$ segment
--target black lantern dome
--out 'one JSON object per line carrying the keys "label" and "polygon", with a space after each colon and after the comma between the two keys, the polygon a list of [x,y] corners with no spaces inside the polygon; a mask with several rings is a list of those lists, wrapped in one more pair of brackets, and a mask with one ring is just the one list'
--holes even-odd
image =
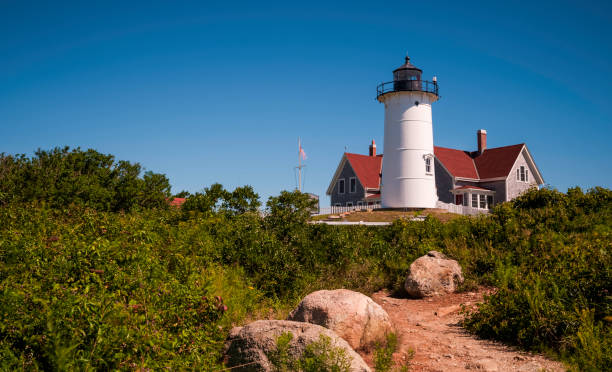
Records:
{"label": "black lantern dome", "polygon": [[408,80],[421,80],[422,70],[416,67],[410,63],[410,57],[406,56],[405,59],[405,64],[393,71],[394,81],[396,82]]}
{"label": "black lantern dome", "polygon": [[421,80],[422,70],[410,63],[410,57],[406,56],[404,64],[393,71],[393,81],[391,82],[381,83],[377,88],[377,97],[380,101],[381,96],[391,92],[420,91],[433,94],[438,96],[438,86],[435,77],[433,82]]}

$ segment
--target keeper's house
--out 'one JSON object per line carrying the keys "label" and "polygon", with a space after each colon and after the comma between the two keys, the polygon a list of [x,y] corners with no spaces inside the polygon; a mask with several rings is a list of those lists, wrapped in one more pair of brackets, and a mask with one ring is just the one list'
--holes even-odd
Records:
{"label": "keeper's house", "polygon": [[[433,171],[431,161],[424,161],[423,173],[434,175],[437,198],[440,202],[451,203],[481,209],[488,209],[495,204],[513,199],[531,187],[538,187],[544,183],[542,176],[525,143],[495,148],[486,148],[487,132],[480,129],[477,133],[478,151],[467,151],[434,146]],[[383,155],[377,155],[375,141],[371,142],[368,155],[344,153],[327,190],[332,206],[353,206],[381,204],[381,187]]]}

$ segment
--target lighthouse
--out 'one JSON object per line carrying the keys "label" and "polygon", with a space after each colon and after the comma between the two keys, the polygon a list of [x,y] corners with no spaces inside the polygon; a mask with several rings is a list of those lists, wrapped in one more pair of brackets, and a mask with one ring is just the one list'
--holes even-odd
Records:
{"label": "lighthouse", "polygon": [[383,208],[435,208],[437,200],[437,196],[435,183],[432,114],[432,103],[438,99],[438,85],[435,77],[430,81],[421,80],[422,70],[410,64],[410,58],[406,57],[405,64],[393,71],[393,81],[377,85],[377,100],[385,105],[384,128],[384,154],[382,166],[381,200]]}

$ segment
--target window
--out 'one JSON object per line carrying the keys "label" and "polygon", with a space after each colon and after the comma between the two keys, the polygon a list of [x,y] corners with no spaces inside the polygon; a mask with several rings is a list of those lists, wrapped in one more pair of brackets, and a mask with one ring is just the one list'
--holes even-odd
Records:
{"label": "window", "polygon": [[480,199],[480,209],[486,209],[486,195],[479,195]]}
{"label": "window", "polygon": [[339,203],[335,203],[334,206],[339,207],[342,205]]}
{"label": "window", "polygon": [[345,192],[345,181],[344,179],[340,179],[338,182],[338,193],[340,194],[344,194]]}
{"label": "window", "polygon": [[469,199],[468,201],[469,194],[468,193],[464,193],[463,196],[463,206],[468,206]]}
{"label": "window", "polygon": [[356,191],[356,179],[355,177],[351,177],[349,180],[349,192],[351,193],[355,193]]}
{"label": "window", "polygon": [[526,181],[525,167],[524,166],[520,166],[520,181]]}
{"label": "window", "polygon": [[363,201],[358,201],[357,204],[357,206],[363,206]]}
{"label": "window", "polygon": [[487,204],[489,209],[491,209],[493,206],[493,197],[492,195],[488,195],[487,198]]}
{"label": "window", "polygon": [[426,174],[431,175],[433,175],[433,155],[431,154],[424,154],[423,157],[425,164],[425,168]]}
{"label": "window", "polygon": [[518,182],[520,179],[520,169],[517,168],[516,174],[516,178]]}
{"label": "window", "polygon": [[472,196],[472,203],[471,203],[473,208],[478,208],[478,195],[476,194],[471,194]]}
{"label": "window", "polygon": [[529,177],[528,169],[525,169],[525,181],[528,182],[529,182],[529,178],[528,175]]}
{"label": "window", "polygon": [[346,205],[348,207],[352,207],[353,206],[353,202],[347,202]]}

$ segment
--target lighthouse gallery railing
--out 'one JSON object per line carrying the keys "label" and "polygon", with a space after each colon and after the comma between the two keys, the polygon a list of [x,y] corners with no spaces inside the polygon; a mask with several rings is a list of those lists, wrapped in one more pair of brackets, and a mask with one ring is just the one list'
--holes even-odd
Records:
{"label": "lighthouse gallery railing", "polygon": [[392,92],[405,91],[420,91],[433,94],[438,95],[438,86],[437,82],[433,82],[422,80],[402,80],[396,81],[386,82],[382,83],[377,86],[377,98],[382,95],[388,93]]}

